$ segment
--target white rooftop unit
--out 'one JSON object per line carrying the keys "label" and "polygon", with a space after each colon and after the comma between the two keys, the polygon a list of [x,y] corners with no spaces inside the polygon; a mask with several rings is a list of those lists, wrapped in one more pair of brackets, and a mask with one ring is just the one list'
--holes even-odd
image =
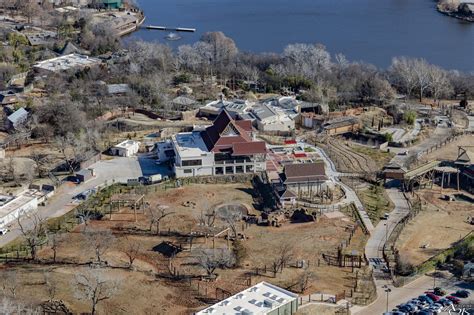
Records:
{"label": "white rooftop unit", "polygon": [[196,315],[216,314],[219,315],[262,315],[268,314],[277,310],[281,311],[281,314],[295,314],[298,308],[298,295],[266,282],[261,282],[256,285],[238,293],[226,299],[219,302],[214,305],[196,313]]}

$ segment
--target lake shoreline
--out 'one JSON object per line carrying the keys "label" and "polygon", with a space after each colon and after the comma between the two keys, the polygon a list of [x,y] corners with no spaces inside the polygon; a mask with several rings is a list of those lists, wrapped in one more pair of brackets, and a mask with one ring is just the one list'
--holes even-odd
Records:
{"label": "lake shoreline", "polygon": [[444,10],[438,6],[437,7],[437,11],[442,14],[451,17],[467,22],[474,23],[474,17],[471,17],[459,14],[457,12],[447,11],[449,10]]}

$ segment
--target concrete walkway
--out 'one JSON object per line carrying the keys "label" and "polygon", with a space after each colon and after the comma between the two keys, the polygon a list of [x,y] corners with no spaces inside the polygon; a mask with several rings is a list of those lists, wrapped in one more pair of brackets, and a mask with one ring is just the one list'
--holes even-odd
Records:
{"label": "concrete walkway", "polygon": [[[103,160],[96,163],[91,166],[96,172],[96,176],[92,179],[79,185],[68,182],[61,185],[57,190],[54,196],[48,201],[46,206],[38,208],[38,213],[41,218],[50,218],[59,217],[70,211],[78,204],[73,202],[73,198],[77,195],[86,190],[114,182],[125,182],[130,178],[136,178],[143,175],[143,172],[150,172],[152,167],[151,163],[145,163],[150,165],[144,165],[144,161],[135,157],[129,158],[118,157],[110,160]],[[17,222],[14,222],[10,232],[0,237],[0,247],[6,245],[22,235],[19,229]],[[31,228],[33,224],[26,218],[21,221],[27,229]]]}
{"label": "concrete walkway", "polygon": [[308,147],[312,149],[320,155],[326,166],[326,174],[332,182],[340,186],[344,192],[346,196],[345,200],[340,202],[340,204],[347,204],[354,203],[364,224],[369,232],[370,234],[375,229],[364,207],[356,193],[352,188],[345,184],[340,181],[340,177],[348,176],[347,174],[338,172],[334,163],[328,156],[324,150],[316,146],[307,143],[301,142],[297,144],[303,148]]}

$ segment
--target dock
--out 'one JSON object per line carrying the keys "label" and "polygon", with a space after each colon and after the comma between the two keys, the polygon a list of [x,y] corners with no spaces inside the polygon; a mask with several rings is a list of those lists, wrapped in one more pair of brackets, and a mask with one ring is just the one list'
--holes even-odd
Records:
{"label": "dock", "polygon": [[158,26],[148,25],[143,27],[146,29],[151,30],[159,30],[168,31],[185,32],[196,32],[196,29],[194,28],[175,27]]}

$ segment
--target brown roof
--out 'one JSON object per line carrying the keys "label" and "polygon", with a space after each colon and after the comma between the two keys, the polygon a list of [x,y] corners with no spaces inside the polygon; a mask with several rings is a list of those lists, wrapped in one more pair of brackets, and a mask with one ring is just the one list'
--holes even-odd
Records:
{"label": "brown roof", "polygon": [[324,162],[317,162],[313,163],[309,163],[293,164],[285,165],[284,170],[284,179],[285,184],[302,182],[315,181],[327,180],[328,179],[325,173],[325,167]]}
{"label": "brown roof", "polygon": [[234,143],[233,146],[233,150],[232,155],[234,156],[243,155],[262,154],[267,152],[265,142],[261,141],[256,141],[252,142],[246,142]]}
{"label": "brown roof", "polygon": [[[253,142],[251,134],[252,128],[251,121],[243,120],[234,120],[224,108],[214,121],[212,126],[207,127],[201,134],[202,137],[209,151],[214,152],[220,152],[233,150],[239,153],[236,153],[242,155],[245,153],[243,152],[258,151],[257,153],[262,153],[261,144],[252,145],[259,142]],[[236,149],[233,147],[237,144],[239,144]],[[253,144],[251,145],[245,145],[243,144]]]}
{"label": "brown roof", "polygon": [[251,132],[252,130],[252,124],[251,120],[239,120],[235,121],[235,124],[242,128],[244,130],[248,132]]}

